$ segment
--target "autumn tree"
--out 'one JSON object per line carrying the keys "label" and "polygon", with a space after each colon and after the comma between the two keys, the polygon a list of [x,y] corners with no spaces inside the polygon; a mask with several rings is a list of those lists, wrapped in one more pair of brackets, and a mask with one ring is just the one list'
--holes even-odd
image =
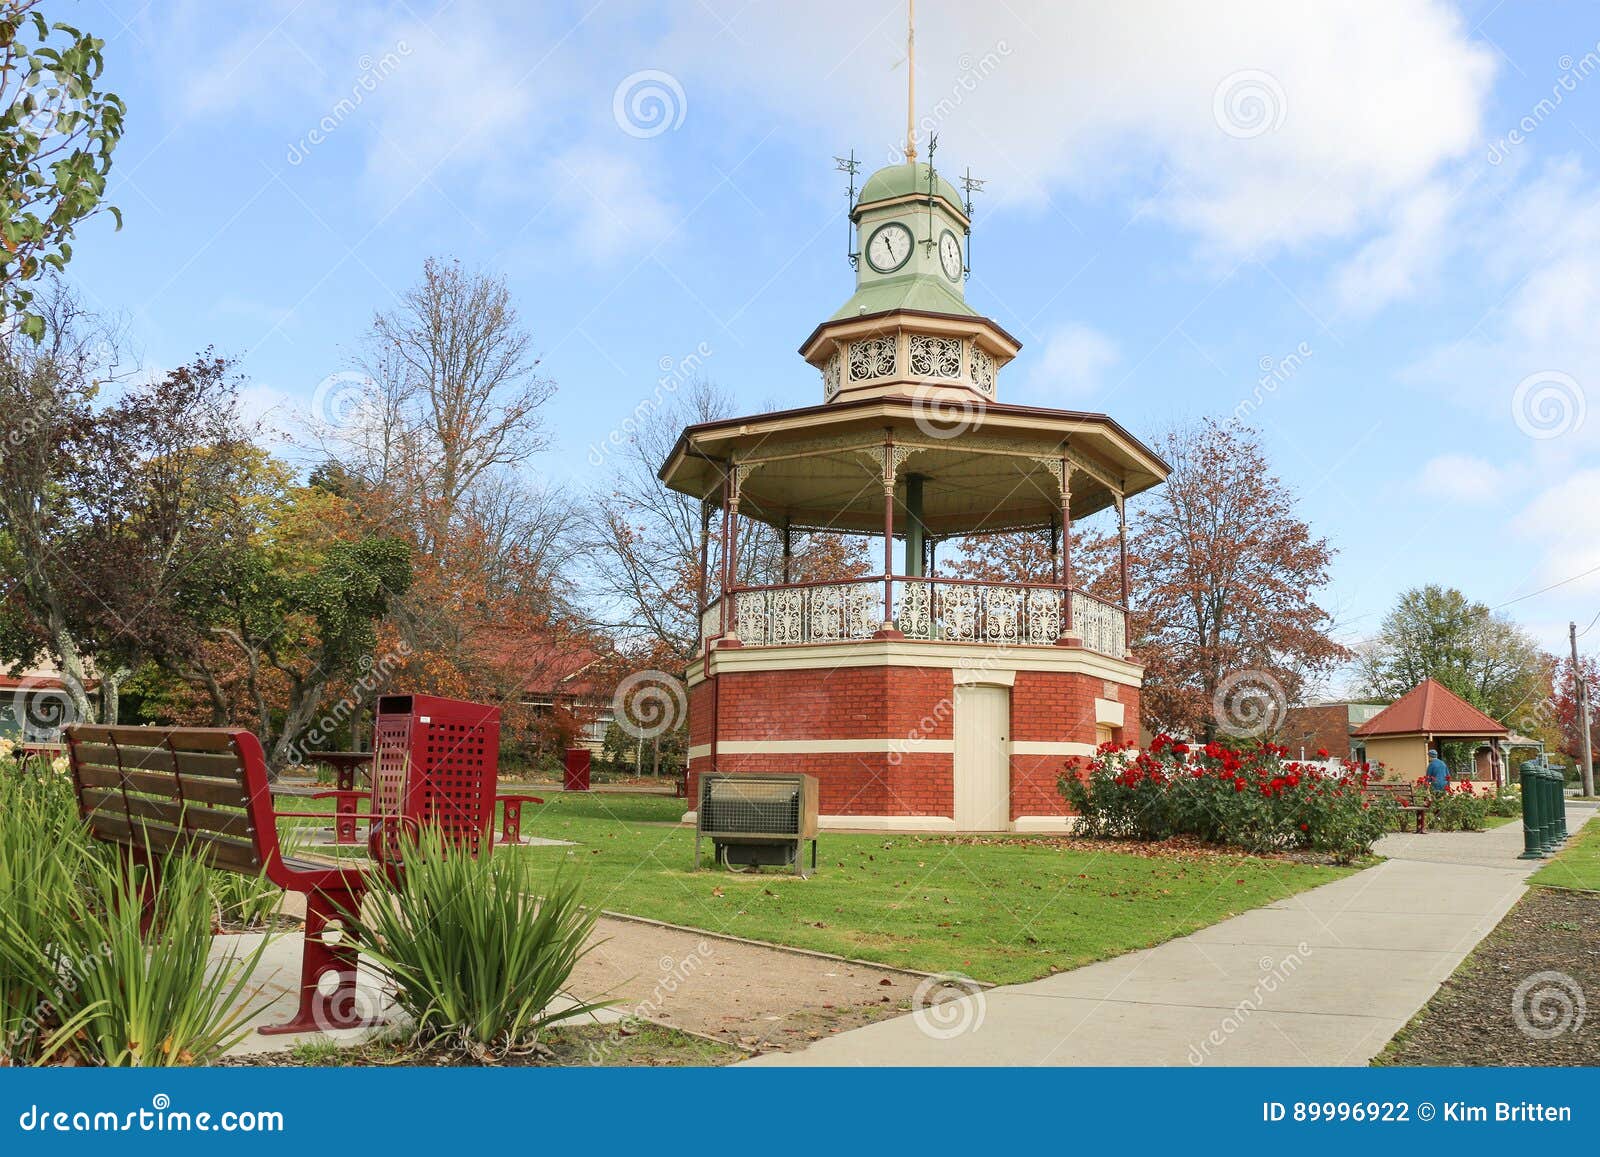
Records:
{"label": "autumn tree", "polygon": [[1579,655],[1576,667],[1570,658],[1563,658],[1556,667],[1548,711],[1541,713],[1540,718],[1549,717],[1557,733],[1560,750],[1581,767],[1584,754],[1582,718],[1579,699],[1579,679],[1585,689],[1591,712],[1589,744],[1591,755],[1600,751],[1600,710],[1595,709],[1600,700],[1600,667],[1591,656]]}
{"label": "autumn tree", "polygon": [[[597,513],[584,542],[591,569],[592,599],[610,628],[634,646],[639,664],[680,673],[695,654],[699,638],[699,600],[703,581],[715,599],[721,547],[721,520],[714,512],[709,520],[708,576],[701,571],[701,539],[705,509],[699,499],[667,488],[657,476],[684,426],[731,416],[733,399],[710,383],[697,380],[685,383],[634,427],[629,437],[610,444],[614,451],[603,461],[604,481],[595,487],[591,501]],[[790,580],[809,581],[851,578],[873,571],[863,538],[836,534],[795,532],[791,537]],[[751,518],[741,518],[737,554],[739,585],[775,584],[782,579],[782,533]]]}
{"label": "autumn tree", "polygon": [[1357,671],[1363,694],[1386,700],[1396,699],[1429,677],[1498,720],[1513,721],[1550,696],[1552,660],[1525,629],[1454,589],[1432,584],[1406,591],[1385,618],[1376,636],[1358,652]]}
{"label": "autumn tree", "polygon": [[[38,299],[47,324],[40,342],[12,341],[0,356],[0,409],[15,417],[0,448],[0,550],[16,585],[6,601],[5,660],[26,664],[47,652],[61,668],[76,717],[116,719],[120,681],[160,645],[159,639],[181,619],[171,596],[189,575],[205,572],[226,540],[225,517],[249,444],[238,419],[228,363],[207,353],[160,378],[123,389],[108,401],[100,397],[110,351],[104,329],[58,289]],[[85,692],[91,673],[100,685],[100,704],[91,704]]]}
{"label": "autumn tree", "polygon": [[[1156,447],[1173,469],[1166,482],[1145,495],[1130,519],[1129,562],[1134,594],[1130,630],[1133,651],[1146,668],[1141,703],[1151,728],[1213,736],[1220,731],[1260,732],[1288,704],[1301,698],[1308,683],[1348,657],[1348,651],[1330,637],[1331,617],[1314,596],[1328,582],[1333,550],[1295,513],[1296,497],[1272,471],[1255,431],[1239,423],[1207,419],[1161,436]],[[1084,551],[1090,583],[1108,594],[1114,568],[1106,536],[1098,548]]]}

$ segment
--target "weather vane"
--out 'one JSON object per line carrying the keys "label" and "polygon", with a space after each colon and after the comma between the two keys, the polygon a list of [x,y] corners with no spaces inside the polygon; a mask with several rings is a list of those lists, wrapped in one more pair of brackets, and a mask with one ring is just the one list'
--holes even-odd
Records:
{"label": "weather vane", "polygon": [[860,165],[853,148],[848,157],[834,157],[837,171],[848,173],[847,208],[847,256],[852,268],[857,268],[859,255],[855,248],[855,234],[853,221],[849,218],[854,205],[856,191],[855,178],[860,169]]}
{"label": "weather vane", "polygon": [[965,231],[967,243],[966,247],[964,276],[971,277],[971,221],[974,209],[973,195],[983,190],[986,180],[973,177],[969,166],[966,170],[961,182],[965,197],[964,209],[968,222]]}

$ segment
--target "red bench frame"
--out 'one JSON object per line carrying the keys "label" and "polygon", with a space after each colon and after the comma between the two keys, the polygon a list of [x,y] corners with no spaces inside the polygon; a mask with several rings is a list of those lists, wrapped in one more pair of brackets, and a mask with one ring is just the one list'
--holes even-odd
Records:
{"label": "red bench frame", "polygon": [[[264,754],[257,738],[247,730],[219,728],[146,728],[78,724],[66,729],[69,759],[80,812],[95,838],[121,846],[131,859],[145,866],[147,896],[159,885],[160,855],[187,854],[205,858],[212,867],[249,874],[259,871],[279,887],[306,896],[306,913],[297,1011],[289,1021],[259,1028],[264,1035],[359,1028],[377,1023],[361,1015],[356,988],[358,950],[346,931],[335,941],[328,936],[357,914],[368,886],[366,870],[284,858],[280,848]],[[337,979],[333,992],[322,993],[319,982],[331,972]]]}

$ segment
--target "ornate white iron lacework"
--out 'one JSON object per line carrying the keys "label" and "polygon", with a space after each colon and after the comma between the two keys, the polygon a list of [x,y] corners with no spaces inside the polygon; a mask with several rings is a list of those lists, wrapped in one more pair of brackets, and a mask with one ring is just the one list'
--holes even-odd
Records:
{"label": "ornate white iron lacework", "polygon": [[909,354],[910,371],[913,375],[958,380],[962,378],[962,343],[960,339],[935,337],[924,335],[912,335],[910,339]]}
{"label": "ornate white iron lacework", "polygon": [[[1063,626],[1060,592],[1053,588],[992,584],[947,583],[936,580],[906,580],[896,584],[895,626],[909,639],[1048,647],[1056,642]],[[882,579],[866,579],[819,586],[778,587],[735,592],[733,628],[745,645],[774,646],[871,639],[881,624]],[[1074,631],[1087,649],[1119,658],[1126,654],[1126,630],[1123,610],[1076,591],[1072,594]],[[714,602],[702,619],[702,637],[712,637],[719,627],[719,606]]]}
{"label": "ornate white iron lacework", "polygon": [[1120,609],[1078,592],[1074,592],[1072,606],[1074,631],[1082,640],[1086,648],[1120,658],[1126,654],[1126,629],[1124,612]]}
{"label": "ornate white iron lacework", "polygon": [[855,342],[848,347],[848,375],[851,382],[893,376],[896,365],[896,343],[894,337],[878,337]]}
{"label": "ornate white iron lacework", "polygon": [[973,384],[983,393],[992,397],[995,390],[995,364],[992,358],[975,343],[971,346],[970,365]]}
{"label": "ornate white iron lacework", "polygon": [[840,367],[841,359],[839,354],[835,353],[823,366],[822,373],[825,400],[830,401],[838,394],[841,385],[840,376]]}

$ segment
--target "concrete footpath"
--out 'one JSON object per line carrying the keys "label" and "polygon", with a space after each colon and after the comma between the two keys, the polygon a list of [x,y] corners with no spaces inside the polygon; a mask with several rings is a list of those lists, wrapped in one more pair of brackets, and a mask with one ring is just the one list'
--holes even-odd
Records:
{"label": "concrete footpath", "polygon": [[[821,1040],[802,1052],[761,1056],[747,1063],[769,1065],[1364,1065],[1386,1045],[1522,895],[1537,862],[1516,859],[1523,845],[1521,824],[1514,822],[1488,832],[1388,836],[1377,846],[1386,863],[1158,946],[1027,984],[1000,987]],[[1574,830],[1594,814],[1593,807],[1568,806],[1568,824]]]}

